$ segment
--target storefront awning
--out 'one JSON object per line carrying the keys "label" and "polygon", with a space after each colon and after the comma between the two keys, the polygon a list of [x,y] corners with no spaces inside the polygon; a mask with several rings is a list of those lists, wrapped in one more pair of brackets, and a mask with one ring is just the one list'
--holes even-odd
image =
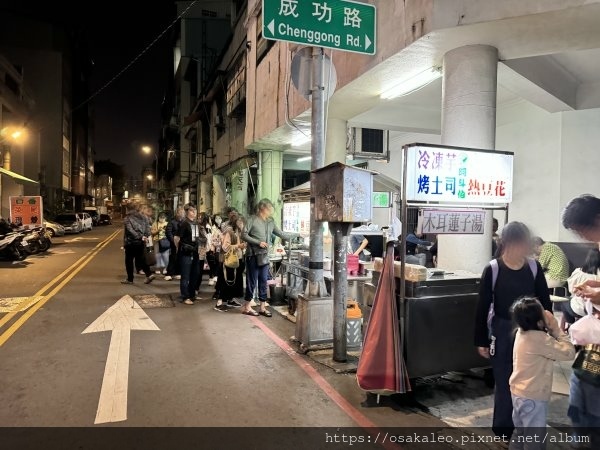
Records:
{"label": "storefront awning", "polygon": [[28,178],[24,176],[3,168],[0,168],[0,174],[3,174],[12,177],[16,182],[20,183],[27,182],[35,184],[38,184],[38,182]]}

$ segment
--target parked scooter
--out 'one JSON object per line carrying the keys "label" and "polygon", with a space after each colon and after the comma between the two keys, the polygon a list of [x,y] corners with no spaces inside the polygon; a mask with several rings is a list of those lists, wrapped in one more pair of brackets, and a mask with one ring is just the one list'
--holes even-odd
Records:
{"label": "parked scooter", "polygon": [[51,239],[49,234],[44,227],[38,227],[31,229],[25,229],[18,232],[23,236],[23,240],[27,247],[27,251],[31,254],[36,254],[42,252],[46,252],[50,248],[51,244]]}
{"label": "parked scooter", "polygon": [[27,245],[23,243],[23,237],[20,233],[14,232],[4,235],[0,235],[0,257],[4,257],[11,260],[20,261],[24,260],[28,256],[29,252]]}

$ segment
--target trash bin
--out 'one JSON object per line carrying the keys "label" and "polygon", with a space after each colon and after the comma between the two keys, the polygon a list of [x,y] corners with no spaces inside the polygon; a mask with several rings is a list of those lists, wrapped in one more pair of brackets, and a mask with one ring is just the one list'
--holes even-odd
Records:
{"label": "trash bin", "polygon": [[361,309],[357,301],[353,300],[348,300],[347,305],[346,338],[347,336],[347,348],[358,348],[362,347],[362,324],[363,318]]}
{"label": "trash bin", "polygon": [[270,300],[270,304],[275,305],[280,305],[285,304],[285,286],[276,285],[276,284],[269,285]]}

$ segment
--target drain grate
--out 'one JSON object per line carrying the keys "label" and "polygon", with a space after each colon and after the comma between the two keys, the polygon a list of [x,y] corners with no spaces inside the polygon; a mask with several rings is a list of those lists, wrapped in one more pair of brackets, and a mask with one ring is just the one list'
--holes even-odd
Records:
{"label": "drain grate", "polygon": [[142,295],[133,295],[132,297],[135,302],[143,309],[166,308],[175,307],[175,302],[170,294],[165,294],[157,295],[155,294],[146,294]]}

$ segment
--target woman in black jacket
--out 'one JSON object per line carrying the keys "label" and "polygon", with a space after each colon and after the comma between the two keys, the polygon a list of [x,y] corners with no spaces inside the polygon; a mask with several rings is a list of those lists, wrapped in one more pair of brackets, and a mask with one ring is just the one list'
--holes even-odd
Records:
{"label": "woman in black jacket", "polygon": [[528,256],[532,254],[531,237],[529,230],[525,224],[518,222],[510,222],[503,229],[498,253],[500,257],[492,261],[484,270],[482,275],[475,327],[475,343],[481,356],[490,360],[495,380],[493,431],[496,435],[510,438],[514,429],[512,418],[513,409],[509,381],[513,368],[513,356],[514,328],[511,318],[510,309],[515,301],[522,297],[536,297],[547,311],[553,311],[545,277],[540,264]]}

